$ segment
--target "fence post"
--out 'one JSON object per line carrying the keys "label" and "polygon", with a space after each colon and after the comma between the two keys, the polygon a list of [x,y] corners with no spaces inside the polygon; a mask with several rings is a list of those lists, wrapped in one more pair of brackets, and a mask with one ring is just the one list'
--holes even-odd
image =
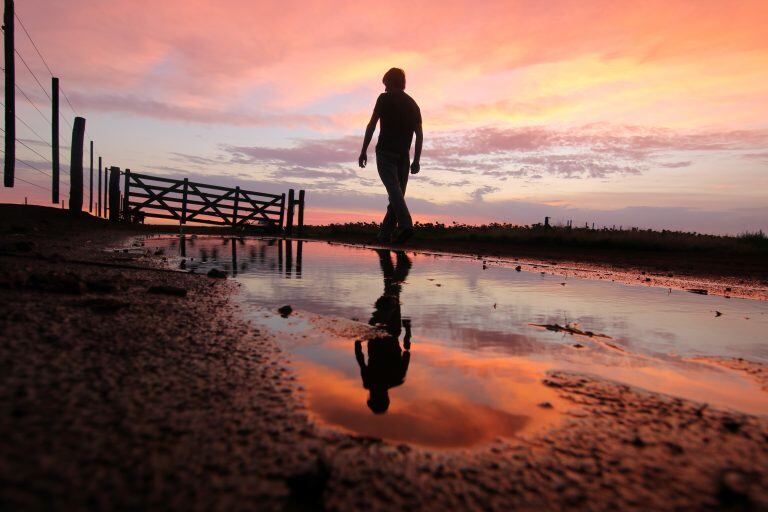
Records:
{"label": "fence post", "polygon": [[285,272],[286,278],[291,278],[292,272],[293,263],[292,248],[292,242],[291,238],[286,240]]}
{"label": "fence post", "polygon": [[120,191],[119,187],[120,169],[117,167],[110,167],[109,178],[109,220],[112,222],[118,222],[120,217]]}
{"label": "fence post", "polygon": [[240,187],[236,185],[235,190],[235,195],[233,209],[233,214],[232,227],[235,228],[237,224],[238,211],[239,201]]}
{"label": "fence post", "polygon": [[305,190],[299,190],[298,211],[298,233],[303,235],[304,219],[304,212],[305,194]]}
{"label": "fence post", "polygon": [[102,197],[102,158],[100,155],[98,158],[98,185],[97,208],[97,216],[101,218],[102,212],[102,202],[103,204]]}
{"label": "fence post", "polygon": [[180,221],[180,224],[183,225],[186,223],[187,208],[188,194],[188,182],[189,182],[188,178],[184,178],[184,181],[182,195],[182,213]]}
{"label": "fence post", "polygon": [[294,200],[294,189],[289,189],[288,198],[288,204],[287,219],[285,231],[286,234],[292,234],[293,222],[295,201]]}
{"label": "fence post", "polygon": [[130,207],[130,169],[126,169],[124,175],[123,207],[123,218],[124,222],[131,222]]}
{"label": "fence post", "polygon": [[91,139],[90,144],[90,163],[89,167],[90,171],[89,178],[89,213],[92,213],[93,209],[93,142]]}
{"label": "fence post", "polygon": [[14,36],[14,0],[4,0],[4,17],[3,21],[4,37],[5,90],[5,128],[5,135],[4,146],[5,150],[4,167],[4,187],[13,187],[15,174],[15,141],[16,137],[15,100],[15,59]]}
{"label": "fence post", "polygon": [[109,169],[105,164],[104,171],[104,199],[103,197],[104,211],[103,209],[104,218],[108,218],[109,204]]}
{"label": "fence post", "polygon": [[72,128],[70,166],[70,184],[69,207],[70,213],[77,215],[82,212],[84,187],[83,170],[83,154],[84,134],[86,121],[84,117],[76,117]]}
{"label": "fence post", "polygon": [[59,189],[60,187],[60,144],[59,137],[60,133],[59,122],[59,79],[56,77],[52,77],[52,89],[51,93],[52,99],[52,108],[51,112],[52,118],[52,192],[52,201],[54,204],[59,203],[60,197]]}

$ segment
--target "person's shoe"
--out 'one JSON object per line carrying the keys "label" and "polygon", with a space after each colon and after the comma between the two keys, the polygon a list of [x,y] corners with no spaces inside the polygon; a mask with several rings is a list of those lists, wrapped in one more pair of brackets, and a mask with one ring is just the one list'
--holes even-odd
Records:
{"label": "person's shoe", "polygon": [[415,231],[411,228],[406,228],[401,231],[397,236],[393,242],[393,243],[398,244],[402,244],[409,240],[413,235]]}

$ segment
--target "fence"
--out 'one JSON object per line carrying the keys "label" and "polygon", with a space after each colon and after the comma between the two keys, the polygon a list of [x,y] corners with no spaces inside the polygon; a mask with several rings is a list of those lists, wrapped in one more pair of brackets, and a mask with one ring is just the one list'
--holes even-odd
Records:
{"label": "fence", "polygon": [[[147,218],[176,220],[181,225],[192,223],[230,226],[234,228],[255,227],[292,234],[295,208],[298,207],[298,231],[302,232],[304,215],[305,193],[302,189],[295,200],[294,189],[289,190],[287,201],[285,193],[280,195],[243,189],[238,186],[233,188],[195,182],[188,179],[177,180],[138,173],[111,167],[109,171],[110,177],[110,219],[141,223]],[[122,197],[119,188],[119,178],[122,173],[124,183]]]}
{"label": "fence", "polygon": [[[14,187],[17,181],[34,188],[28,191],[37,194],[45,193],[53,204],[63,203],[60,197],[60,181],[69,181],[70,188],[69,207],[74,213],[86,209],[95,214],[104,209],[94,191],[94,146],[91,140],[87,183],[84,177],[83,151],[85,138],[88,134],[84,118],[79,115],[31,34],[16,11],[13,0],[4,0],[3,24],[4,92],[2,107],[4,111],[3,144],[2,152],[3,166],[3,182],[5,187]],[[17,23],[27,38],[19,42],[28,41],[26,48],[18,46],[15,36]],[[71,152],[69,169],[62,165],[61,148],[69,147]],[[60,95],[75,117],[68,117],[60,108]],[[60,130],[60,119],[71,129],[71,136],[65,130]],[[24,177],[17,175],[16,164],[23,164]],[[17,91],[27,102],[17,106],[16,98]],[[23,64],[22,75],[18,75],[16,67],[17,59]],[[50,78],[50,89],[44,85],[46,73]],[[17,121],[23,130],[17,133]],[[96,177],[101,179],[101,166]],[[49,137],[41,136],[47,132]]]}
{"label": "fence", "polygon": [[[63,177],[69,181],[69,209],[77,215],[85,209],[95,215],[117,221],[142,221],[146,217],[178,220],[181,225],[188,223],[228,225],[234,227],[257,226],[292,234],[294,211],[298,205],[298,230],[303,228],[304,191],[299,191],[298,200],[294,198],[294,190],[278,195],[180,180],[174,180],[121,171],[116,167],[102,166],[102,157],[98,155],[98,167],[94,167],[94,141],[90,140],[88,166],[85,170],[84,154],[87,132],[86,119],[78,114],[37,44],[16,11],[13,0],[3,0],[4,7],[3,16],[4,99],[0,106],[4,110],[3,145],[1,152],[3,163],[3,182],[5,187],[14,187],[17,181],[43,192],[49,192],[52,204],[65,204],[60,197],[60,183]],[[16,91],[24,97],[36,122],[21,115],[16,103]],[[16,47],[15,33],[17,21],[29,42],[28,53]],[[69,170],[61,165],[62,142],[71,149]],[[17,79],[16,64],[17,57],[30,75],[19,83]],[[75,116],[72,122],[60,109],[60,94]],[[23,177],[17,175],[16,163],[36,173]],[[61,119],[72,129],[69,140],[60,138],[68,132],[59,128]],[[38,76],[39,72],[47,73],[52,81],[49,90]],[[27,92],[26,85],[40,88],[35,94]],[[17,120],[26,130],[17,137]],[[124,178],[124,194],[120,192],[120,178]],[[46,97],[50,105],[50,115],[43,113],[47,108]],[[50,139],[41,136],[39,132],[50,132]],[[29,152],[18,155],[17,150]]]}

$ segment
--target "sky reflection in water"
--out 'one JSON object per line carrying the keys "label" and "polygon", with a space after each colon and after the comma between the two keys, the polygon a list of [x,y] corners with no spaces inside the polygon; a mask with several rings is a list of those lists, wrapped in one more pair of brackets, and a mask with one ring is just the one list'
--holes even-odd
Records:
{"label": "sky reflection in water", "polygon": [[[186,254],[180,265],[201,273],[213,267],[226,269],[244,284],[247,303],[257,306],[249,310],[253,321],[267,325],[294,356],[296,370],[307,391],[309,408],[321,423],[360,434],[437,447],[470,446],[552,425],[569,406],[540,381],[547,370],[560,369],[591,373],[648,389],[747,412],[767,414],[768,394],[740,374],[684,359],[699,355],[734,356],[768,363],[768,346],[764,334],[768,329],[768,305],[763,302],[707,296],[656,288],[514,271],[514,264],[484,266],[473,258],[379,251],[317,242],[291,243],[273,240],[187,237],[183,246],[176,237],[147,240],[148,247],[166,247],[170,256]],[[351,338],[333,333],[351,320],[379,325],[382,334],[376,338]],[[582,329],[609,335],[610,339],[578,337],[537,328],[529,324],[562,324],[576,321]],[[285,320],[273,311],[288,303],[298,312]]]}

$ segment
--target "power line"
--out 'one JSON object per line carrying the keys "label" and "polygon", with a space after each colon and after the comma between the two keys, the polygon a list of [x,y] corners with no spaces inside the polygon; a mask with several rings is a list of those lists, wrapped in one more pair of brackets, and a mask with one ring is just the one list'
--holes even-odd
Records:
{"label": "power line", "polygon": [[59,111],[59,114],[66,124],[69,125],[70,129],[74,128],[73,127],[69,120],[64,116],[64,114]]}
{"label": "power line", "polygon": [[17,176],[15,179],[27,184],[47,191],[51,191],[51,189],[47,187],[42,186],[28,181],[21,178]]}
{"label": "power line", "polygon": [[[29,32],[16,12],[13,13],[19,22],[28,39],[29,39],[35,50],[48,71],[51,77],[55,76],[51,68],[48,64],[42,53]],[[73,105],[63,88],[60,86],[59,88],[69,107],[76,116],[79,116],[79,114]],[[22,57],[22,60],[27,68],[33,75],[40,85],[39,81]],[[65,118],[63,119],[72,127],[71,123]],[[43,89],[49,99],[51,99],[47,92]],[[17,50],[16,53],[21,57]]]}
{"label": "power line", "polygon": [[37,136],[41,143],[45,144],[50,147],[52,147],[50,143],[46,142],[39,134],[21,118],[17,115],[16,114],[16,119],[18,120],[25,126],[33,133]]}
{"label": "power line", "polygon": [[[19,121],[32,132],[36,136],[37,136],[40,142],[47,145],[51,148],[51,144],[46,141],[28,124],[21,118],[18,114],[14,113],[15,117]],[[0,108],[4,108],[4,103],[0,101]]]}
{"label": "power line", "polygon": [[34,149],[33,148],[29,146],[21,140],[20,139],[16,139],[16,143],[17,142],[21,144],[28,149],[47,162],[51,163],[50,162],[49,160]]}
{"label": "power line", "polygon": [[[22,163],[48,177],[50,177],[50,175],[41,170],[35,166],[23,160],[16,158],[15,160],[20,163]],[[14,178],[18,179],[22,179],[17,176]]]}
{"label": "power line", "polygon": [[49,100],[51,100],[51,96],[45,88],[32,70],[26,62],[22,55],[14,47],[14,51],[16,54],[22,61],[25,66],[32,75],[35,80]]}
{"label": "power line", "polygon": [[18,20],[23,30],[32,44],[34,48],[46,67],[51,76],[53,76],[53,73],[47,62],[38,48],[28,31],[16,12],[14,11],[15,18]]}
{"label": "power line", "polygon": [[27,100],[40,114],[45,120],[47,124],[51,124],[48,118],[43,113],[34,103],[18,84],[15,84],[15,86],[22,94]]}
{"label": "power line", "polygon": [[76,116],[79,116],[79,114],[73,106],[63,88],[60,85],[60,89],[66,101],[70,108]]}

